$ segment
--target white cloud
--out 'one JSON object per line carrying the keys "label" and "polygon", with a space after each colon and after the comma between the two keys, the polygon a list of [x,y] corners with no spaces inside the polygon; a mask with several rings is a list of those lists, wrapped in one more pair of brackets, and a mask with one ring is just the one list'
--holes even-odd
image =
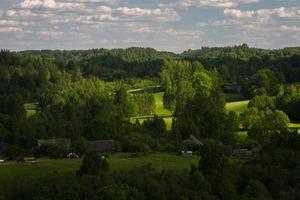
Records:
{"label": "white cloud", "polygon": [[113,5],[118,3],[122,0],[70,0],[68,1],[74,2],[89,3],[100,3],[109,4]]}
{"label": "white cloud", "polygon": [[52,9],[85,9],[85,5],[81,3],[74,3],[68,2],[70,3],[62,2],[56,2],[56,0],[25,0],[17,5],[23,9],[43,8]]}
{"label": "white cloud", "polygon": [[163,8],[149,9],[145,9],[136,7],[134,8],[124,7],[120,7],[116,9],[116,10],[125,15],[132,16],[145,16],[150,17],[147,19],[151,20],[151,17],[153,17],[158,20],[161,21],[177,21],[181,19],[181,17],[174,9],[168,8]]}
{"label": "white cloud", "polygon": [[36,33],[38,36],[49,38],[52,37],[56,37],[63,36],[64,34],[64,32],[49,31],[40,31]]}
{"label": "white cloud", "polygon": [[23,31],[23,29],[18,27],[0,27],[0,33],[8,33],[19,32]]}
{"label": "white cloud", "polygon": [[300,27],[294,26],[289,26],[283,25],[281,26],[280,26],[279,30],[283,32],[295,32],[300,34]]}
{"label": "white cloud", "polygon": [[278,17],[280,17],[285,18],[283,17],[290,18],[300,18],[300,12],[299,8],[293,7],[286,8],[284,7],[279,7],[281,8],[269,9],[249,10],[229,9],[227,7],[224,11],[224,13],[227,17],[228,16],[236,18],[249,18],[256,17],[265,18],[269,18],[273,16]]}
{"label": "white cloud", "polygon": [[4,14],[5,16],[10,17],[18,17],[24,19],[22,20],[27,20],[24,18],[31,17],[48,18],[54,15],[51,13],[37,13],[33,12],[30,10],[7,10]]}
{"label": "white cloud", "polygon": [[111,8],[107,6],[99,6],[101,7],[97,7],[96,10],[96,11],[101,13],[102,14],[111,15],[112,13],[112,8]]}
{"label": "white cloud", "polygon": [[14,20],[0,19],[0,25],[3,26],[3,25],[6,26],[16,26],[23,25],[27,25],[30,23],[26,22],[22,22]]}
{"label": "white cloud", "polygon": [[172,7],[176,6],[183,7],[191,7],[195,6],[200,7],[207,7],[226,8],[231,8],[236,7],[241,4],[257,3],[261,1],[262,0],[173,0],[168,3],[164,4],[165,3],[160,4],[161,7]]}

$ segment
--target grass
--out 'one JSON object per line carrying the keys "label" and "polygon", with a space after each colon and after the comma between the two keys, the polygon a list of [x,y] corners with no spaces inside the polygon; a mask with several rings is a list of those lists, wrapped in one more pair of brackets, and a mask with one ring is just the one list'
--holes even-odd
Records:
{"label": "grass", "polygon": [[239,138],[244,138],[248,137],[248,131],[239,131],[237,134]]}
{"label": "grass", "polygon": [[247,107],[249,103],[249,100],[246,100],[242,101],[232,102],[226,103],[226,107],[225,105],[227,111],[233,111],[239,113],[240,113],[244,112]]}
{"label": "grass", "polygon": [[[36,178],[53,173],[60,174],[74,174],[79,168],[81,163],[81,159],[74,160],[64,159],[53,160],[45,159],[41,159],[38,163],[34,164],[30,163],[17,163],[13,161],[1,164],[0,165],[0,182],[3,183],[6,181],[10,181],[16,177],[31,177]],[[131,154],[121,153],[117,153],[109,157],[108,160],[110,167],[111,171],[123,169],[133,169],[150,163],[155,169],[159,171],[164,169],[168,170],[169,169],[178,170],[189,169],[191,164],[197,164],[199,160],[198,156],[187,157],[179,156],[173,154],[161,153],[153,153],[146,156],[136,157],[130,157]]]}
{"label": "grass", "polygon": [[[173,117],[172,116],[172,112],[164,107],[163,102],[163,92],[158,92],[160,93],[153,93],[155,100],[156,105],[155,109],[155,113],[154,114],[159,116],[163,118],[166,124],[166,129],[170,131],[172,126],[172,121]],[[138,123],[143,123],[145,120],[150,119],[154,116],[153,115],[149,115],[147,116],[143,116],[133,117],[130,119],[132,123],[135,123],[137,119],[140,122]]]}
{"label": "grass", "polygon": [[163,101],[163,97],[164,93],[162,92],[158,93],[154,93],[155,100],[156,104],[155,114],[160,116],[164,115],[162,116],[171,116],[172,114],[173,113],[169,110],[164,108]]}
{"label": "grass", "polygon": [[300,130],[300,123],[289,123],[289,128],[299,128]]}
{"label": "grass", "polygon": [[38,103],[26,103],[25,105],[24,103],[24,108],[26,111],[26,118],[28,118],[34,115],[39,111],[39,107]]}

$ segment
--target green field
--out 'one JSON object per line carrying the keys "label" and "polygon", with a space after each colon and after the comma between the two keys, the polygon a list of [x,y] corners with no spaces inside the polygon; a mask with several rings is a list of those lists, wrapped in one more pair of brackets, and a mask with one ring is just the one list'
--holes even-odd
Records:
{"label": "green field", "polygon": [[155,114],[159,115],[160,116],[171,116],[172,114],[173,113],[169,110],[164,108],[163,101],[163,97],[164,93],[162,92],[158,93],[154,93],[155,100],[156,104]]}
{"label": "green field", "polygon": [[[163,103],[163,92],[158,92],[160,93],[154,93],[155,100],[156,104],[155,114],[161,117],[163,117],[164,121],[166,122],[167,130],[171,130],[172,124],[172,112],[169,110],[164,108]],[[239,101],[226,103],[226,109],[229,111],[234,111],[238,113],[241,113],[246,109],[249,102],[249,100],[242,100],[244,101]],[[148,116],[143,116],[133,117],[132,116],[131,121],[133,124],[137,120],[141,123],[145,122],[144,121],[153,117],[152,115]],[[241,97],[237,97],[235,98],[239,98]]]}
{"label": "green field", "polygon": [[[171,130],[172,124],[172,112],[169,110],[164,108],[163,101],[163,92],[158,92],[160,93],[153,93],[155,100],[156,105],[155,110],[155,115],[157,115],[163,118],[166,124],[167,130]],[[154,116],[150,115],[148,116],[143,116],[133,117],[130,119],[132,123],[135,123],[137,119],[140,123],[141,123],[145,122],[144,121],[153,117]]]}
{"label": "green field", "polygon": [[26,118],[28,118],[36,114],[40,108],[39,107],[38,103],[26,103],[25,105],[24,103],[24,108],[26,112]]}
{"label": "green field", "polygon": [[[74,174],[79,168],[81,163],[81,159],[74,160],[62,159],[57,160],[41,159],[36,164],[28,163],[17,163],[13,161],[1,164],[0,165],[0,183],[11,180],[15,177],[41,177],[41,176],[53,173],[61,174],[65,174],[69,173]],[[117,153],[108,158],[108,163],[109,161],[111,171],[118,170],[123,168],[127,169],[131,169],[151,163],[153,167],[157,170],[170,169],[178,170],[189,169],[191,164],[197,164],[199,160],[198,156],[187,157],[179,156],[173,154],[161,153],[154,153],[146,156],[136,157],[132,157],[131,154]]]}
{"label": "green field", "polygon": [[249,103],[249,100],[246,100],[242,101],[232,102],[226,103],[226,110],[229,111],[234,111],[238,113],[242,113],[247,107]]}
{"label": "green field", "polygon": [[289,123],[289,127],[292,128],[299,128],[300,130],[300,123]]}

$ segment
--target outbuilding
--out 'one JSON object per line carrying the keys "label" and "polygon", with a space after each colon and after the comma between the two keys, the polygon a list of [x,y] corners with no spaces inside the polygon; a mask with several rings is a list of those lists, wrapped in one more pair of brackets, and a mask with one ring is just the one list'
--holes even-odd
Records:
{"label": "outbuilding", "polygon": [[90,146],[91,150],[96,151],[98,153],[106,154],[110,154],[114,152],[115,151],[115,147],[114,140],[97,140],[95,141],[88,141],[88,143]]}

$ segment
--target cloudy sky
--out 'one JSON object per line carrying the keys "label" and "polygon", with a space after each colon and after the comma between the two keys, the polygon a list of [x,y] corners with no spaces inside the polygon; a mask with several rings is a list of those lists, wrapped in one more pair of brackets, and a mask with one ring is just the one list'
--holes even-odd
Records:
{"label": "cloudy sky", "polygon": [[195,49],[204,46],[222,46],[246,43],[253,47],[272,48],[279,48],[287,46],[300,46],[300,0],[0,0],[0,48],[14,50],[37,49],[78,49],[101,48],[123,48],[132,46],[151,47],[161,50],[180,52],[187,49]]}

